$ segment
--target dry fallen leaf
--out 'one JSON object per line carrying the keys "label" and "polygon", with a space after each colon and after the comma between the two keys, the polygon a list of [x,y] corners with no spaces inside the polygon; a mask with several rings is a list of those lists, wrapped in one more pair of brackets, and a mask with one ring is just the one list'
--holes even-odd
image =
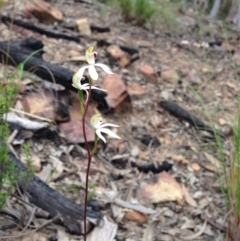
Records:
{"label": "dry fallen leaf", "polygon": [[146,223],[148,219],[148,216],[145,214],[132,210],[128,211],[125,214],[125,218],[131,221],[137,222],[140,223]]}
{"label": "dry fallen leaf", "polygon": [[147,64],[144,64],[140,66],[139,71],[146,79],[146,80],[155,84],[159,83],[158,82],[158,79],[154,70],[153,67]]}
{"label": "dry fallen leaf", "polygon": [[[30,154],[30,162],[31,162],[30,164],[33,168],[34,166],[35,171],[38,172],[41,170],[41,161],[39,157],[35,154],[32,151]],[[28,156],[27,158],[26,153],[22,152],[20,156],[21,161],[25,164],[29,164],[27,162],[28,160]]]}
{"label": "dry fallen leaf", "polygon": [[197,207],[197,203],[192,197],[185,186],[182,184],[182,188],[184,196],[185,199],[188,204],[194,207]]}
{"label": "dry fallen leaf", "polygon": [[[61,123],[59,126],[60,129],[63,134],[63,138],[64,137],[71,143],[85,143],[84,138],[82,125],[82,121],[78,120],[74,120],[76,121],[72,121],[65,123]],[[92,129],[87,123],[85,127],[87,139],[88,142],[92,142],[94,141],[95,133],[93,129]]]}
{"label": "dry fallen leaf", "polygon": [[139,202],[147,204],[148,203],[157,203],[169,201],[177,201],[182,204],[183,196],[183,192],[180,184],[174,179],[166,172],[162,172],[159,174],[154,176],[147,180],[143,181],[137,191],[137,197],[139,201]]}
{"label": "dry fallen leaf", "polygon": [[68,232],[67,234],[64,229],[60,227],[57,227],[57,234],[58,240],[65,241],[69,241],[70,240]]}
{"label": "dry fallen leaf", "polygon": [[30,1],[25,1],[25,10],[30,13],[37,17],[40,22],[49,23],[47,24],[52,24],[56,21],[61,21],[63,18],[63,14],[60,10],[55,7],[54,7],[49,3],[46,2],[42,0],[32,0]]}
{"label": "dry fallen leaf", "polygon": [[158,236],[161,231],[161,228],[162,230],[163,226],[162,224],[160,228],[159,225],[159,221],[154,221],[150,223],[147,227],[147,228],[144,233],[142,241],[152,241]]}
{"label": "dry fallen leaf", "polygon": [[50,180],[53,169],[51,165],[50,164],[46,164],[48,165],[43,166],[41,171],[39,173],[35,173],[35,175],[39,177],[42,181],[47,182],[51,181]]}
{"label": "dry fallen leaf", "polygon": [[145,86],[140,85],[137,83],[131,83],[131,84],[127,86],[127,90],[129,94],[129,95],[133,96],[137,96],[146,94],[146,90]]}
{"label": "dry fallen leaf", "polygon": [[87,241],[95,241],[97,240],[102,241],[106,240],[107,241],[114,241],[115,239],[116,234],[118,226],[114,223],[109,221],[106,216],[104,216],[103,221],[104,222],[100,225],[95,227],[91,233],[87,235]]}
{"label": "dry fallen leaf", "polygon": [[21,102],[25,112],[38,116],[46,118],[53,120],[55,119],[54,101],[54,97],[53,96],[50,92],[46,91],[45,92],[39,93],[31,93],[21,99]]}
{"label": "dry fallen leaf", "polygon": [[114,74],[112,75],[107,75],[104,80],[103,82],[102,89],[108,90],[107,91],[107,95],[105,98],[107,103],[110,108],[114,108],[116,107],[128,97],[127,87],[125,85],[120,75]]}
{"label": "dry fallen leaf", "polygon": [[192,162],[191,167],[194,171],[199,171],[201,168],[199,164],[197,163],[193,163]]}
{"label": "dry fallen leaf", "polygon": [[197,238],[203,234],[206,228],[207,222],[205,221],[203,225],[199,231],[195,234],[187,236],[180,237],[182,238],[180,239],[187,240],[196,240],[196,238]]}
{"label": "dry fallen leaf", "polygon": [[180,155],[176,155],[169,157],[174,161],[178,162],[182,164],[189,164],[189,162],[184,156]]}
{"label": "dry fallen leaf", "polygon": [[213,156],[206,152],[204,152],[204,154],[207,160],[212,164],[214,169],[216,170],[214,171],[221,171],[223,170],[223,166],[221,162]]}

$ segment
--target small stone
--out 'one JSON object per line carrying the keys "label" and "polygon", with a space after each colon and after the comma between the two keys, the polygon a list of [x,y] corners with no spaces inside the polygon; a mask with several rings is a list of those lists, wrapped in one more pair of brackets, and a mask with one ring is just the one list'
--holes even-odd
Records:
{"label": "small stone", "polygon": [[81,34],[88,36],[91,36],[91,31],[89,23],[87,18],[81,18],[83,19],[78,19],[76,22],[78,30]]}
{"label": "small stone", "polygon": [[225,127],[222,128],[222,131],[226,137],[228,137],[233,136],[234,132],[232,127],[227,124],[223,126]]}
{"label": "small stone", "polygon": [[160,127],[163,123],[162,118],[158,115],[153,115],[150,119],[150,124],[156,129]]}
{"label": "small stone", "polygon": [[191,167],[194,171],[199,171],[201,168],[199,164],[197,163],[193,163],[192,162]]}
{"label": "small stone", "polygon": [[219,124],[222,126],[227,124],[226,120],[222,118],[219,118]]}
{"label": "small stone", "polygon": [[138,147],[136,146],[134,146],[131,151],[131,156],[136,157],[138,156],[140,151]]}
{"label": "small stone", "polygon": [[167,81],[173,83],[178,83],[176,82],[180,79],[178,73],[177,74],[176,70],[172,69],[167,69],[169,70],[162,71],[161,74],[161,78],[165,81]]}
{"label": "small stone", "polygon": [[164,90],[163,90],[160,95],[164,100],[168,101],[170,97],[169,96],[169,92]]}
{"label": "small stone", "polygon": [[117,147],[118,150],[118,154],[122,154],[126,152],[127,149],[125,143],[121,142],[123,143],[119,143]]}
{"label": "small stone", "polygon": [[155,72],[153,68],[154,67],[149,66],[151,65],[143,64],[145,65],[140,66],[139,71],[146,79],[146,80],[151,82],[155,84],[159,83],[158,82],[158,80]]}
{"label": "small stone", "polygon": [[188,83],[195,85],[197,85],[201,83],[201,80],[199,76],[194,72],[189,72],[185,78]]}
{"label": "small stone", "polygon": [[120,75],[114,74],[110,74],[112,75],[106,75],[102,85],[102,88],[107,91],[108,95],[105,98],[107,103],[109,107],[114,108],[118,106],[121,103],[129,96],[127,90],[127,88],[124,83]]}
{"label": "small stone", "polygon": [[38,152],[41,152],[42,151],[44,147],[43,144],[38,144],[37,147]]}

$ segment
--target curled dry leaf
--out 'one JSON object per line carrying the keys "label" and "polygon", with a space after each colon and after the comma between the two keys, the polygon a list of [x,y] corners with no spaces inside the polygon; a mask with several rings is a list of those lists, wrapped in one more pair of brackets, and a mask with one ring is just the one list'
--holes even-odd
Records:
{"label": "curled dry leaf", "polygon": [[110,191],[102,190],[98,189],[94,190],[96,191],[95,194],[104,199],[119,206],[130,209],[137,211],[144,214],[155,214],[156,212],[156,211],[150,208],[148,208],[144,206],[137,203],[131,203],[127,201],[121,200],[123,199],[116,198],[116,194],[114,192]]}
{"label": "curled dry leaf", "polygon": [[148,219],[148,216],[145,214],[132,210],[128,211],[127,211],[125,215],[125,218],[131,221],[141,223],[146,223]]}
{"label": "curled dry leaf", "polygon": [[194,220],[190,219],[187,217],[183,217],[182,220],[186,221],[181,225],[180,229],[192,229],[196,227],[196,222],[195,224]]}
{"label": "curled dry leaf", "polygon": [[206,220],[200,230],[196,233],[192,235],[181,237],[182,240],[196,240],[196,238],[197,238],[203,234],[206,228],[207,222]]}
{"label": "curled dry leaf", "polygon": [[180,184],[174,179],[166,172],[165,171],[161,173],[150,178],[150,179],[146,180],[140,184],[140,186],[137,191],[137,197],[140,202],[145,204],[150,203],[157,203],[169,201],[177,201],[182,204],[183,196],[183,191]]}

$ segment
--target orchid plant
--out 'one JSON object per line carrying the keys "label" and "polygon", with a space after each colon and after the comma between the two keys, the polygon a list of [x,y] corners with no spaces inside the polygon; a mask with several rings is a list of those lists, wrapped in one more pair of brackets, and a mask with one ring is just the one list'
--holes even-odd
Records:
{"label": "orchid plant", "polygon": [[[121,138],[111,130],[106,127],[120,127],[114,124],[108,123],[104,123],[101,114],[96,114],[91,117],[90,123],[95,132],[95,142],[92,151],[90,151],[86,135],[85,120],[86,114],[88,109],[89,103],[91,96],[91,89],[97,89],[103,91],[107,91],[94,86],[92,82],[98,80],[99,76],[97,72],[96,67],[100,67],[105,73],[109,74],[113,74],[110,68],[106,65],[100,63],[96,63],[97,52],[93,51],[95,47],[91,46],[86,50],[86,58],[88,65],[80,68],[74,75],[72,79],[72,84],[78,91],[79,98],[80,104],[80,111],[82,115],[82,120],[83,132],[85,143],[86,148],[88,156],[88,163],[86,175],[85,199],[84,212],[84,241],[88,240],[86,239],[87,230],[87,226],[86,222],[88,193],[88,180],[91,162],[92,156],[96,153],[97,146],[99,139],[106,143],[106,140],[102,133],[107,134],[111,137],[119,139]],[[84,74],[85,70],[88,70],[89,78],[89,83],[82,84],[82,81],[85,79]],[[84,102],[83,92],[86,92],[86,99]]]}

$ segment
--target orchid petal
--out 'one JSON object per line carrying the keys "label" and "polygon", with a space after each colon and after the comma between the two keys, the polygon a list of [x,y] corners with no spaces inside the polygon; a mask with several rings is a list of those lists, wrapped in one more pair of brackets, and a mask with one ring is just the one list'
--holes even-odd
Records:
{"label": "orchid petal", "polygon": [[97,113],[98,114],[93,115],[90,120],[90,122],[91,126],[95,129],[98,129],[100,126],[102,122],[101,119],[102,121],[101,114]]}
{"label": "orchid petal", "polygon": [[110,136],[114,138],[121,139],[121,138],[112,131],[106,128],[101,128],[97,129],[101,132],[102,132],[109,135]]}
{"label": "orchid petal", "polygon": [[102,130],[98,129],[97,128],[96,133],[100,139],[102,139],[106,144],[106,139],[102,136],[101,131]]}
{"label": "orchid petal", "polygon": [[85,78],[83,76],[85,69],[89,68],[89,66],[83,66],[85,67],[81,67],[76,74],[76,77],[75,78],[80,81],[83,79],[81,78]]}
{"label": "orchid petal", "polygon": [[113,124],[107,123],[105,123],[101,125],[101,129],[103,127],[108,127],[106,126],[113,127],[120,127],[120,126]]}
{"label": "orchid petal", "polygon": [[81,88],[81,84],[79,78],[78,80],[77,72],[73,75],[72,80],[72,85],[76,88],[78,89]]}
{"label": "orchid petal", "polygon": [[94,48],[95,47],[91,46],[87,49],[86,54],[86,59],[89,65],[94,65],[95,63],[95,59],[93,50]]}
{"label": "orchid petal", "polygon": [[95,86],[91,86],[91,89],[95,89],[100,90],[106,92],[108,91],[103,89],[102,89]]}
{"label": "orchid petal", "polygon": [[98,63],[94,65],[103,69],[102,70],[108,74],[113,74],[113,73],[110,68],[106,65],[104,64]]}
{"label": "orchid petal", "polygon": [[86,96],[85,105],[87,102],[89,97],[89,93],[85,88],[84,91],[86,92]]}
{"label": "orchid petal", "polygon": [[97,129],[104,133],[109,135],[110,136],[114,138],[121,139],[119,136],[112,131],[106,128],[101,128]]}
{"label": "orchid petal", "polygon": [[86,83],[82,85],[80,84],[83,90],[84,89],[89,89],[89,85],[90,84]]}
{"label": "orchid petal", "polygon": [[93,80],[97,80],[98,78],[98,74],[94,66],[92,65],[90,65],[88,70],[89,72],[89,74],[92,79]]}

